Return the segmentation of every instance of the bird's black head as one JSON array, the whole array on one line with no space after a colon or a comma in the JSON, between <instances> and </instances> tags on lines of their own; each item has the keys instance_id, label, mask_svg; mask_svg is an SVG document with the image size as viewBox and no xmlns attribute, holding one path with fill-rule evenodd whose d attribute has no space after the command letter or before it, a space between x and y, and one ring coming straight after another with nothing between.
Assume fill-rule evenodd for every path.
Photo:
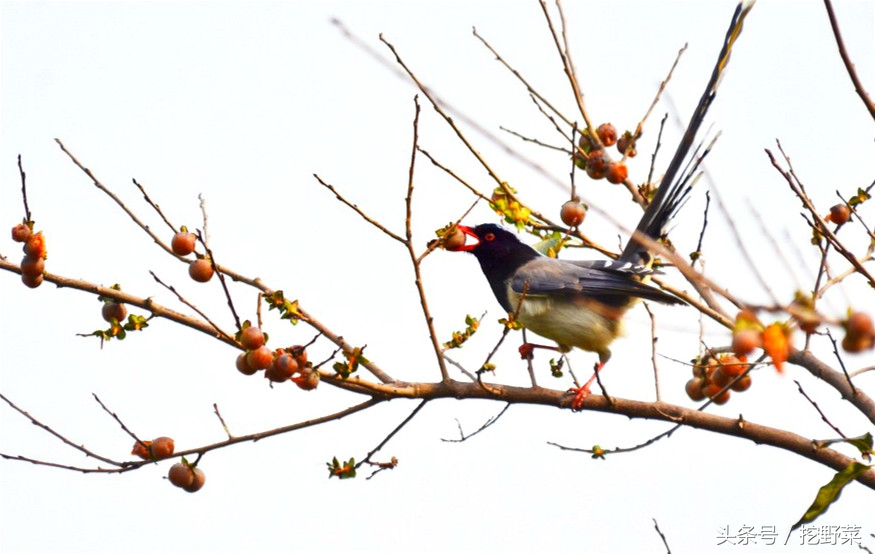
<instances>
[{"instance_id":1,"label":"bird's black head","mask_svg":"<svg viewBox=\"0 0 875 554\"><path fill-rule=\"evenodd\" d=\"M487 223L478 225L473 228L461 225L457 226L464 234L476 240L471 244L465 244L452 250L455 251L466 251L471 253L477 258L483 272L500 301L506 295L504 282L513 275L519 267L531 260L540 256L534 249L520 241L516 235L495 224Z\"/></svg>"}]
</instances>

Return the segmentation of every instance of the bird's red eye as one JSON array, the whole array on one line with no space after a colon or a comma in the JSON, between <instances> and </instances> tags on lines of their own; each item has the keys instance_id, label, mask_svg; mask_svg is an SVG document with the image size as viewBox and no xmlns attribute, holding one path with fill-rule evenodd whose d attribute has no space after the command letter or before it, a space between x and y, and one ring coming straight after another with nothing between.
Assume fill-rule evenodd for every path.
<instances>
[{"instance_id":1,"label":"bird's red eye","mask_svg":"<svg viewBox=\"0 0 875 554\"><path fill-rule=\"evenodd\" d=\"M490 242L494 240L495 239L495 235L492 233L488 233L484 235L483 240Z\"/></svg>"}]
</instances>

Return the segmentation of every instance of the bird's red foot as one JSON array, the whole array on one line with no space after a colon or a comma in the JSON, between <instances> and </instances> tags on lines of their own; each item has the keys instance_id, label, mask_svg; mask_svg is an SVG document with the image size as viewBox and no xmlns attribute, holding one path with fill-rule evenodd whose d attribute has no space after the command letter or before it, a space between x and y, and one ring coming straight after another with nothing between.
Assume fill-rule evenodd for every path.
<instances>
[{"instance_id":1,"label":"bird's red foot","mask_svg":"<svg viewBox=\"0 0 875 554\"><path fill-rule=\"evenodd\" d=\"M571 393L575 393L575 397L572 399L571 406L572 410L577 411L582 409L584 401L590 396L592 383L597 379L598 373L604 365L604 362L595 363L594 373L584 385L579 387L573 387L567 392Z\"/></svg>"},{"instance_id":2,"label":"bird's red foot","mask_svg":"<svg viewBox=\"0 0 875 554\"><path fill-rule=\"evenodd\" d=\"M573 387L567 391L570 393L575 393L575 395L571 402L571 410L578 411L582 409L585 399L589 397L591 393L590 388L590 381L582 387Z\"/></svg>"}]
</instances>

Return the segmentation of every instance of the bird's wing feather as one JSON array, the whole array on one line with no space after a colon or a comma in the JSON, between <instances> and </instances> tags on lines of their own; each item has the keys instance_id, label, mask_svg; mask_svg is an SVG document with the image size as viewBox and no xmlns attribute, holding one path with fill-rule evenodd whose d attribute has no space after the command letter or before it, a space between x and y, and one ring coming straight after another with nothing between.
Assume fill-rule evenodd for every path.
<instances>
[{"instance_id":1,"label":"bird's wing feather","mask_svg":"<svg viewBox=\"0 0 875 554\"><path fill-rule=\"evenodd\" d=\"M590 297L610 303L612 299L623 300L631 296L668 303L680 303L676 297L640 281L635 277L649 275L654 272L643 266L626 263L606 261L586 261L574 262L543 257L530 261L519 268L512 278L511 289L520 295L524 291L531 295L557 294L578 295Z\"/></svg>"}]
</instances>

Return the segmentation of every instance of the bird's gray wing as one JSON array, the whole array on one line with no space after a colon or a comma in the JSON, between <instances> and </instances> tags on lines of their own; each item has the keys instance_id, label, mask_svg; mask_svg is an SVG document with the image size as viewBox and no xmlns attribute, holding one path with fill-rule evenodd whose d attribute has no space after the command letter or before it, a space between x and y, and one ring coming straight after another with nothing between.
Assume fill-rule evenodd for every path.
<instances>
[{"instance_id":1,"label":"bird's gray wing","mask_svg":"<svg viewBox=\"0 0 875 554\"><path fill-rule=\"evenodd\" d=\"M640 281L639 277L653 273L653 271L643 266L611 261L581 261L575 262L545 257L540 257L525 264L519 268L512 278L511 289L518 294L543 295L555 295L586 296L610 304L628 301L629 297L646 299L667 303L681 303L677 297Z\"/></svg>"}]
</instances>

